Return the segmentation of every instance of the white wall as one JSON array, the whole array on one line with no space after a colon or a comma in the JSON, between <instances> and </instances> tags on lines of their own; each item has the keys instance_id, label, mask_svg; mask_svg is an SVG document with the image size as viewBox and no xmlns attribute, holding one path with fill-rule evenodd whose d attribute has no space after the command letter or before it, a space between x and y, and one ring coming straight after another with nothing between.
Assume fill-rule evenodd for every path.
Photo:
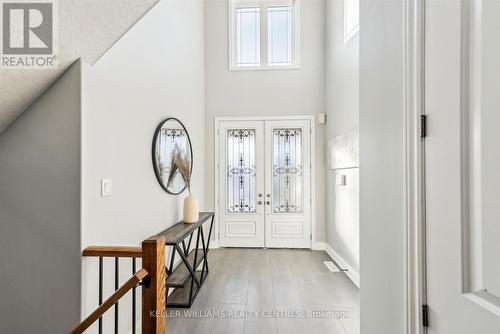
<instances>
[{"instance_id":1,"label":"white wall","mask_svg":"<svg viewBox=\"0 0 500 334\"><path fill-rule=\"evenodd\" d=\"M301 0L301 68L297 70L249 71L228 71L228 27L227 0L207 0L205 7L205 52L206 74L205 78L206 112L206 186L207 206L214 209L214 116L297 115L309 115L324 111L324 0ZM325 192L324 145L324 128L317 125L316 142L316 232L318 240L324 240L324 219L325 215L324 196Z\"/></svg>"},{"instance_id":2,"label":"white wall","mask_svg":"<svg viewBox=\"0 0 500 334\"><path fill-rule=\"evenodd\" d=\"M336 137L359 127L359 33L352 37L348 42L344 44L344 1L338 0L326 0L326 57L325 61L326 71L325 89L327 124L325 137L328 144ZM326 243L341 257L336 259L343 265L348 265L355 276L359 275L359 169L354 169L333 171L327 163L326 235ZM346 175L346 186L335 184L335 175ZM331 145L327 145L326 157L331 155Z\"/></svg>"},{"instance_id":3,"label":"white wall","mask_svg":"<svg viewBox=\"0 0 500 334\"><path fill-rule=\"evenodd\" d=\"M203 0L162 0L116 44L113 48L92 67L86 67L84 74L83 161L83 195L82 248L91 245L139 245L142 240L161 231L179 220L183 196L173 196L164 192L156 180L152 165L151 148L154 130L160 121L170 116L179 118L185 125L190 134L194 151L193 194L199 198L201 209L205 209L205 151L204 76ZM85 259L83 263L84 277L82 289L83 293L83 313L87 314L97 306L97 260ZM121 302L121 329L130 329L130 296ZM113 182L112 197L100 197L100 182L101 178L111 178ZM121 260L121 283L131 276L130 260ZM111 293L113 283L112 260L105 263L109 274L104 294ZM111 312L105 319L108 327L113 317Z\"/></svg>"},{"instance_id":4,"label":"white wall","mask_svg":"<svg viewBox=\"0 0 500 334\"><path fill-rule=\"evenodd\" d=\"M405 143L404 50L404 33L403 10L404 2L397 0L386 1L362 1L360 11L360 157L360 227L361 333L405 333L405 285L405 208L404 147Z\"/></svg>"},{"instance_id":5,"label":"white wall","mask_svg":"<svg viewBox=\"0 0 500 334\"><path fill-rule=\"evenodd\" d=\"M67 333L80 319L80 281L81 277L80 258L80 124L80 64L76 63L71 67L7 129L0 134L0 290L0 332L5 333Z\"/></svg>"}]
</instances>

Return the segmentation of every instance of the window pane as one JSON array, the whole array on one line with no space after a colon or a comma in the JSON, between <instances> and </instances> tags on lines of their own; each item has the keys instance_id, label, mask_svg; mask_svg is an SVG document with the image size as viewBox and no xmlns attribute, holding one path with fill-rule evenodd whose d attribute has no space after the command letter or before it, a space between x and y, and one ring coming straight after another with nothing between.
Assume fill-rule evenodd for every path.
<instances>
[{"instance_id":1,"label":"window pane","mask_svg":"<svg viewBox=\"0 0 500 334\"><path fill-rule=\"evenodd\" d=\"M302 129L298 128L286 128L284 129L273 129L273 183L272 187L273 199L273 213L302 213L302 182L303 177L302 160Z\"/></svg>"},{"instance_id":2,"label":"window pane","mask_svg":"<svg viewBox=\"0 0 500 334\"><path fill-rule=\"evenodd\" d=\"M227 133L227 209L228 213L256 213L255 202L255 187L256 179L255 156L255 129L228 129Z\"/></svg>"},{"instance_id":3,"label":"window pane","mask_svg":"<svg viewBox=\"0 0 500 334\"><path fill-rule=\"evenodd\" d=\"M268 7L268 62L270 66L283 66L292 65L293 59L292 60L293 50L293 30L292 7L290 6Z\"/></svg>"},{"instance_id":4,"label":"window pane","mask_svg":"<svg viewBox=\"0 0 500 334\"><path fill-rule=\"evenodd\" d=\"M236 66L260 66L260 8L256 7L257 8L236 8Z\"/></svg>"}]
</instances>

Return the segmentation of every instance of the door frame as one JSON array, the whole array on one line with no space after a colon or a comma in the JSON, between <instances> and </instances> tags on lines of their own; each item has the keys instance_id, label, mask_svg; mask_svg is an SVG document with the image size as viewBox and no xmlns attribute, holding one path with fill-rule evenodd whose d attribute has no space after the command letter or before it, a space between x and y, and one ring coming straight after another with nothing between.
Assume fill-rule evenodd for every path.
<instances>
[{"instance_id":1,"label":"door frame","mask_svg":"<svg viewBox=\"0 0 500 334\"><path fill-rule=\"evenodd\" d=\"M219 166L220 156L219 137L220 135L219 130L221 122L232 121L262 121L305 120L309 120L311 127L311 146L310 150L311 174L310 180L311 204L310 216L311 240L311 244L310 248L312 249L317 242L316 239L316 220L315 222L316 212L315 175L316 162L315 159L315 138L316 132L315 125L315 115L296 115L292 116L216 116L214 119L214 175L215 185L214 189L215 209L215 237L214 248L220 246L220 213L221 207L218 194L220 189L219 184L219 179L220 173Z\"/></svg>"},{"instance_id":2,"label":"door frame","mask_svg":"<svg viewBox=\"0 0 500 334\"><path fill-rule=\"evenodd\" d=\"M405 31L405 99L406 104L405 117L405 164L406 222L405 226L406 272L405 288L406 292L406 334L422 334L427 333L427 329L424 325L423 318L424 313L423 306L427 304L426 215L425 176L425 135L426 130L425 109L425 1L411 0L404 4L403 19Z\"/></svg>"}]
</instances>

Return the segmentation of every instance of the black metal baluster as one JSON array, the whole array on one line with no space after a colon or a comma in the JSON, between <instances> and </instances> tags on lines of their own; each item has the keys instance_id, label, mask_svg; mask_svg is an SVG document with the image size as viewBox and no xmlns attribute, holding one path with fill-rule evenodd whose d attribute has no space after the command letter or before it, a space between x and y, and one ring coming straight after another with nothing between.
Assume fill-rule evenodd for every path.
<instances>
[{"instance_id":1,"label":"black metal baluster","mask_svg":"<svg viewBox=\"0 0 500 334\"><path fill-rule=\"evenodd\" d=\"M119 278L119 258L117 257L115 257L115 291L118 290ZM115 305L115 313L114 326L114 330L115 334L118 334L118 329L119 313L118 302L116 302Z\"/></svg>"},{"instance_id":2,"label":"black metal baluster","mask_svg":"<svg viewBox=\"0 0 500 334\"><path fill-rule=\"evenodd\" d=\"M132 334L135 334L136 332L136 286L134 286L132 292ZM132 259L132 274L135 275L136 271L136 259L134 256Z\"/></svg>"},{"instance_id":3,"label":"black metal baluster","mask_svg":"<svg viewBox=\"0 0 500 334\"><path fill-rule=\"evenodd\" d=\"M103 299L103 257L99 257L99 287L98 291L99 295L99 307L102 303ZM99 318L98 326L98 330L99 334L102 334L102 317Z\"/></svg>"}]
</instances>

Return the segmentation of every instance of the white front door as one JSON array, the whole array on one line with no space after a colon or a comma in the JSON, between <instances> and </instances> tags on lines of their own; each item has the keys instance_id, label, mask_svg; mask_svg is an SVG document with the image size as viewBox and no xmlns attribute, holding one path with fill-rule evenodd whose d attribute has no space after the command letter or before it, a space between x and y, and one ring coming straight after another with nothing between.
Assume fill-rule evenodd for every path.
<instances>
[{"instance_id":1,"label":"white front door","mask_svg":"<svg viewBox=\"0 0 500 334\"><path fill-rule=\"evenodd\" d=\"M222 121L218 125L219 160L218 164L219 176L219 215L220 243L221 247L268 247L291 248L311 248L311 189L310 185L311 175L311 127L310 120L263 120L261 121Z\"/></svg>"},{"instance_id":2,"label":"white front door","mask_svg":"<svg viewBox=\"0 0 500 334\"><path fill-rule=\"evenodd\" d=\"M220 147L219 152L219 213L220 245L224 247L265 247L264 229L264 165L264 123L260 121L246 121L244 122L227 122L221 123L218 131Z\"/></svg>"},{"instance_id":3,"label":"white front door","mask_svg":"<svg viewBox=\"0 0 500 334\"><path fill-rule=\"evenodd\" d=\"M500 1L467 1L463 0L447 1L427 0L425 20L425 109L428 120L428 135L425 140L426 166L427 286L430 333L445 334L500 333L500 91Z\"/></svg>"},{"instance_id":4,"label":"white front door","mask_svg":"<svg viewBox=\"0 0 500 334\"><path fill-rule=\"evenodd\" d=\"M309 121L305 120L291 121L283 121L267 121L265 125L266 143L265 147L266 173L265 179L266 205L266 247L289 248L311 248L310 225L310 174L311 170L310 151L311 133Z\"/></svg>"}]
</instances>

